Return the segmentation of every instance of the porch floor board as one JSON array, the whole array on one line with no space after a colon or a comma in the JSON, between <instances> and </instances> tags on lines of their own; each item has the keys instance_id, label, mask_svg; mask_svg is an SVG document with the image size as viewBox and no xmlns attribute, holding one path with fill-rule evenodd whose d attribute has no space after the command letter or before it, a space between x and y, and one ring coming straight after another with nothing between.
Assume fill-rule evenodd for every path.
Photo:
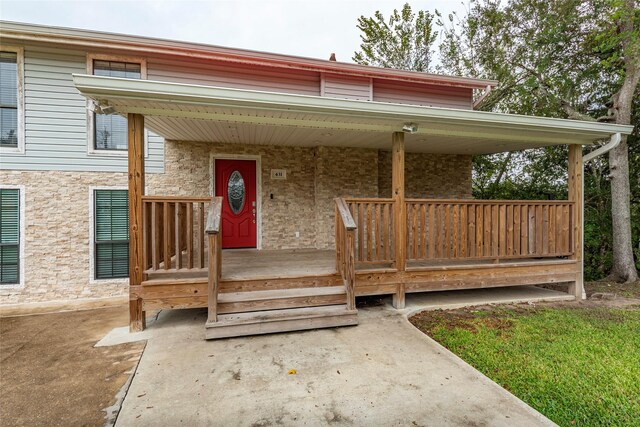
<instances>
[{"instance_id":1,"label":"porch floor board","mask_svg":"<svg viewBox=\"0 0 640 427\"><path fill-rule=\"evenodd\" d=\"M253 280L267 278L271 279L301 277L311 277L331 275L336 273L335 266L335 250L299 249L267 250L245 249L231 249L222 251L222 281L234 281ZM149 273L149 280L158 279L173 279L206 278L208 273L205 256L205 269L186 270L178 272L165 272Z\"/></svg>"}]
</instances>

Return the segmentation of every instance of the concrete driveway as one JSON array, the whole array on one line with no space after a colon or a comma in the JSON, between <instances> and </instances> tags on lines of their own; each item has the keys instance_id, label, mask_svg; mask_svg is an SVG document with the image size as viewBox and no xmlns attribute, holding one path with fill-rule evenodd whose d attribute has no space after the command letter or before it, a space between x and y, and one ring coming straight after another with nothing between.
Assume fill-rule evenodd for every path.
<instances>
[{"instance_id":1,"label":"concrete driveway","mask_svg":"<svg viewBox=\"0 0 640 427\"><path fill-rule=\"evenodd\" d=\"M118 417L116 425L218 425L222 426L319 425L486 425L503 426L553 425L551 422L413 327L403 314L386 306L359 309L360 326L212 341L203 340L206 310L164 311L145 333L149 340Z\"/></svg>"}]
</instances>

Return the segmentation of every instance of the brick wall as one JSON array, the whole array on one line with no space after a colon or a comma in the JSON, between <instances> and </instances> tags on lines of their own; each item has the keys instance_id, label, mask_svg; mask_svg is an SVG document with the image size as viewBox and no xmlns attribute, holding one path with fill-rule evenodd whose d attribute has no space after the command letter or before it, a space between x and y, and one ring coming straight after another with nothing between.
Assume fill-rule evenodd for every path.
<instances>
[{"instance_id":1,"label":"brick wall","mask_svg":"<svg viewBox=\"0 0 640 427\"><path fill-rule=\"evenodd\" d=\"M333 147L319 147L316 150L315 207L316 231L317 235L316 244L318 248L334 248L335 209L334 197L377 197L378 191L377 183L378 179L377 150Z\"/></svg>"},{"instance_id":2,"label":"brick wall","mask_svg":"<svg viewBox=\"0 0 640 427\"><path fill-rule=\"evenodd\" d=\"M410 198L471 198L471 180L472 156L411 153L405 153L405 197ZM378 151L378 180L379 196L384 198L391 197L392 175L391 151Z\"/></svg>"}]
</instances>

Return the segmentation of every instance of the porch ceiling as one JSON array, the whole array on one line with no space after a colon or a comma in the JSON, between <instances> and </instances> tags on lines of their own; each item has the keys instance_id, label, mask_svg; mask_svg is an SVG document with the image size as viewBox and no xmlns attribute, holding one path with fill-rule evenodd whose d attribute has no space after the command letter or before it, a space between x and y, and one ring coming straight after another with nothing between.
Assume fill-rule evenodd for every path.
<instances>
[{"instance_id":1,"label":"porch ceiling","mask_svg":"<svg viewBox=\"0 0 640 427\"><path fill-rule=\"evenodd\" d=\"M629 134L634 127L599 123L474 111L373 102L244 90L185 84L81 75L73 75L74 83L83 96L94 101L103 108L110 107L118 114L136 113L145 115L145 126L167 139L174 140L305 146L337 146L385 149L390 148L390 132L401 131L404 124L413 123L419 127L416 133L406 135L405 148L410 152L465 154L483 154L562 144L589 144L617 133Z\"/></svg>"}]
</instances>

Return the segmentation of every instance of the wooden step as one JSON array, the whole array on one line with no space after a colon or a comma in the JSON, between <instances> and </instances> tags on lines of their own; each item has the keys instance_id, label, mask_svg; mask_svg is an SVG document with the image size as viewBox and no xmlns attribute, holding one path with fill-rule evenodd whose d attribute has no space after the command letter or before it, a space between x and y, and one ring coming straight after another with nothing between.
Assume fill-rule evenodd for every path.
<instances>
[{"instance_id":1,"label":"wooden step","mask_svg":"<svg viewBox=\"0 0 640 427\"><path fill-rule=\"evenodd\" d=\"M284 289L260 291L256 291L225 293L218 294L218 313L222 314L227 313L235 313L285 309L343 304L346 302L346 292L344 286L329 286L325 287Z\"/></svg>"},{"instance_id":2,"label":"wooden step","mask_svg":"<svg viewBox=\"0 0 640 427\"><path fill-rule=\"evenodd\" d=\"M206 339L212 339L233 337L312 329L354 325L358 325L357 310L348 310L345 304L337 305L276 310L269 310L222 315L218 315L218 322L206 322Z\"/></svg>"}]
</instances>

